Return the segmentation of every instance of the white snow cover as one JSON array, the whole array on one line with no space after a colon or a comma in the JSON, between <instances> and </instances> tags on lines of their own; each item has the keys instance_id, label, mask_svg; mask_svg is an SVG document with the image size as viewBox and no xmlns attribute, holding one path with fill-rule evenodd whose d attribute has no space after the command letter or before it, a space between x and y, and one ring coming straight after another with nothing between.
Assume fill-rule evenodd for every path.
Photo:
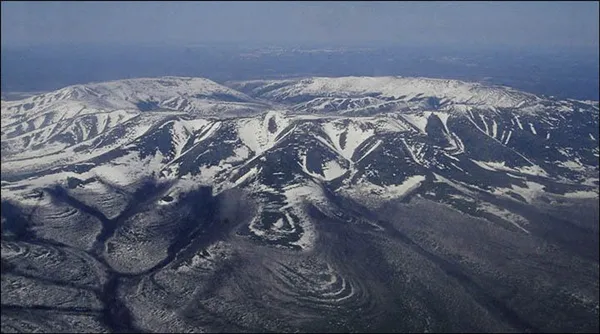
<instances>
[{"instance_id":1,"label":"white snow cover","mask_svg":"<svg viewBox=\"0 0 600 334\"><path fill-rule=\"evenodd\" d=\"M346 173L347 169L334 160L327 161L323 163L322 167L323 175L322 175L309 171L307 167L307 158L306 153L300 153L299 158L300 162L298 162L304 173L310 176L319 180L326 181L330 181L335 179L341 176Z\"/></svg>"},{"instance_id":2,"label":"white snow cover","mask_svg":"<svg viewBox=\"0 0 600 334\"><path fill-rule=\"evenodd\" d=\"M46 113L42 116L29 116L25 114L21 115L24 120L2 128L3 160L9 159L13 160L30 158L57 152L66 148L68 144L55 141L48 142L59 135L70 136L78 143L94 139L118 125L123 124L137 116L138 112L119 110L108 112L98 112L86 115L75 115L70 119L63 119L66 115L58 116L58 111L53 111ZM20 135L8 137L8 134L23 128L28 128L29 124L34 126L28 131ZM45 125L38 121L41 117L47 121Z\"/></svg>"},{"instance_id":3,"label":"white snow cover","mask_svg":"<svg viewBox=\"0 0 600 334\"><path fill-rule=\"evenodd\" d=\"M518 126L522 131L523 129L523 127L518 116L516 114L514 117Z\"/></svg>"},{"instance_id":4,"label":"white snow cover","mask_svg":"<svg viewBox=\"0 0 600 334\"><path fill-rule=\"evenodd\" d=\"M339 163L334 160L333 160L326 162L323 167L324 179L328 181L335 179L343 175L347 170L340 165Z\"/></svg>"},{"instance_id":5,"label":"white snow cover","mask_svg":"<svg viewBox=\"0 0 600 334\"><path fill-rule=\"evenodd\" d=\"M421 175L414 175L405 179L401 184L395 185L380 186L369 182L362 177L357 184L350 187L344 187L338 191L343 194L361 201L370 206L376 206L380 205L382 201L401 198L418 188L425 179L425 176Z\"/></svg>"},{"instance_id":6,"label":"white snow cover","mask_svg":"<svg viewBox=\"0 0 600 334\"><path fill-rule=\"evenodd\" d=\"M252 224L256 235L265 235L286 229L286 220L301 227L305 232L295 244L309 250L315 237L314 229L302 208L303 201L322 202L322 185L347 173L358 173L355 164L376 150L388 137L400 138L398 151L405 145L414 161L426 167L425 152L432 148L411 133L405 133L396 137L389 132L406 132L410 123L424 133L429 118L433 113L440 118L453 146L440 151L452 161L462 161L453 156L465 151L462 141L448 129L448 117L463 111L473 120L479 115L482 131L494 138L498 136L498 125L492 113L493 106L481 113L478 108L499 99L508 105L514 101L516 106L529 103L536 97L503 88L491 88L449 80L389 77L383 78L317 78L300 81L290 80L290 86L277 88L272 93L290 97L314 89L317 95L347 95L379 92L398 98L409 99L419 93L441 96L454 104L445 111L396 111L371 117L352 117L305 115L289 116L283 111L271 111L255 117L217 120L211 119L187 119L181 112L141 113L137 110L111 109L111 103L119 104L121 98L164 99L161 103L183 106L183 101L178 94L230 93L226 87L221 90L220 85L201 80L180 84L181 78L153 84L142 81L117 84L113 82L58 91L44 96L44 104L38 97L31 110L23 111L23 101L9 105L2 101L2 128L3 148L25 148L18 156L31 159L20 161L3 159L2 168L18 170L34 166L46 166L82 163L93 157L117 147L135 148L135 140L144 135L155 124L169 127L175 158L165 165L161 154L141 160L135 153L102 164L85 173L59 173L3 186L2 197L21 196L22 192L15 190L17 185L27 185L27 190L63 181L69 176L85 179L98 175L119 185L131 184L140 177L166 169L177 175L178 159L190 151L183 152L183 147L194 135L194 146L222 132L223 126L233 126L233 137L222 142L234 146L232 156L223 158L218 166L203 165L202 159L197 160L200 176L184 175L174 187L172 195L203 183L214 185L216 193L228 187L256 187L261 191L283 194L287 201L281 209L284 215L267 232ZM294 174L296 179L282 189L274 189L260 183L261 165L248 169L233 169L234 162L260 159L278 143L275 138L283 138L301 128L302 121L316 121L308 134L339 154L336 158L322 162L323 175L307 172L306 157L301 155L300 164L308 177L302 173ZM65 150L46 158L30 148L56 131L80 136L83 144L92 143L94 132L103 133L124 122L127 132L119 141L104 148L96 147L78 152L63 146L45 146L43 150ZM403 197L421 185L426 176L414 174L399 185L378 186L361 178L356 186L347 184L339 192L372 202ZM477 165L488 170L546 176L545 171L536 165L513 168L506 167L504 162L474 161ZM495 189L494 193L505 196L509 191L520 194L530 203L543 189L542 185L527 180L526 185ZM561 166L583 172L582 164L574 157L575 150L560 150L570 159ZM22 121L34 130L5 141L6 134L15 130ZM483 209L505 218L520 220L498 208L483 204ZM436 182L445 182L466 191L475 187L436 176ZM579 191L566 194L565 197L598 197L596 192ZM112 89L124 91L100 103L102 94L112 94ZM501 141L508 145L512 132L503 130ZM462 168L447 160L439 168ZM362 144L361 156L354 154ZM86 186L92 189L99 185L92 183ZM512 121L520 125L520 120L516 116ZM247 99L245 95L237 94L238 99ZM20 122L9 126L7 120ZM241 176L234 173L241 170L246 171ZM532 133L536 134L535 128L529 122ZM215 103L200 98L205 104ZM35 136L33 140L27 143L26 138ZM269 123L276 125L276 129L270 129ZM366 98L359 101L369 101L377 98ZM291 219L292 215L298 216L301 220ZM222 143L215 139L214 146ZM164 123L166 115L171 121ZM377 169L366 172L376 174ZM524 179L508 173L510 177Z\"/></svg>"},{"instance_id":7,"label":"white snow cover","mask_svg":"<svg viewBox=\"0 0 600 334\"><path fill-rule=\"evenodd\" d=\"M220 261L230 258L233 254L231 247L222 241L218 241L206 247L205 252L201 257L198 253L192 257L191 263L181 262L181 265L177 267L175 271L178 273L184 272L213 270L216 268L216 264ZM208 253L208 256L204 255Z\"/></svg>"},{"instance_id":8,"label":"white snow cover","mask_svg":"<svg viewBox=\"0 0 600 334\"><path fill-rule=\"evenodd\" d=\"M433 96L449 101L454 104L463 104L500 107L517 107L527 103L531 103L540 99L534 95L499 86L492 87L480 84L454 80L437 79L417 77L343 77L339 78L315 77L299 80L284 80L262 81L258 80L237 83L241 86L259 83L264 84L254 90L272 86L286 84L282 87L268 91L264 97L281 98L304 95L323 96L336 96L340 97L361 95L373 93L379 93L385 97L396 97L405 96L403 100L410 100L418 95L426 97Z\"/></svg>"},{"instance_id":9,"label":"white snow cover","mask_svg":"<svg viewBox=\"0 0 600 334\"><path fill-rule=\"evenodd\" d=\"M537 135L536 129L535 128L533 124L531 123L529 123L530 128L531 132L535 135Z\"/></svg>"},{"instance_id":10,"label":"white snow cover","mask_svg":"<svg viewBox=\"0 0 600 334\"><path fill-rule=\"evenodd\" d=\"M262 184L256 184L252 187L256 193L264 192L282 194L286 198L284 206L277 208L271 208L263 204L260 210L274 209L284 214L286 220L290 226L288 230L280 230L283 225L283 221L278 221L267 230L259 226L258 216L250 222L249 227L250 231L257 236L271 240L276 240L290 233L299 233L299 239L289 243L298 246L304 251L310 251L314 245L317 236L316 231L309 217L304 210L304 202L310 202L316 204L325 205L323 190L319 184L311 181L306 181L286 186L279 190L274 189ZM300 219L294 220L289 214L292 213ZM300 225L303 232L301 234L296 224Z\"/></svg>"},{"instance_id":11,"label":"white snow cover","mask_svg":"<svg viewBox=\"0 0 600 334\"><path fill-rule=\"evenodd\" d=\"M129 123L125 128L125 133L113 141L102 147L95 147L90 150L86 150L78 152L75 151L78 145L70 146L56 153L50 154L44 154L39 151L27 150L22 152L22 154L12 156L8 159L3 159L2 164L3 171L21 171L39 168L47 168L54 165L77 164L75 163L84 162L116 148L132 142L146 133L151 127L152 120L146 120L142 122ZM79 145L87 144L91 140L81 142Z\"/></svg>"},{"instance_id":12,"label":"white snow cover","mask_svg":"<svg viewBox=\"0 0 600 334\"><path fill-rule=\"evenodd\" d=\"M451 115L447 112L431 112L434 114L442 121L446 134L450 134L450 131L447 124L448 119L450 116Z\"/></svg>"},{"instance_id":13,"label":"white snow cover","mask_svg":"<svg viewBox=\"0 0 600 334\"><path fill-rule=\"evenodd\" d=\"M495 188L493 192L494 194L508 196L508 192L512 192L517 194L523 197L528 203L532 203L533 201L539 194L544 193L544 186L538 183L530 181L526 181L526 187L521 187L513 184L510 188Z\"/></svg>"},{"instance_id":14,"label":"white snow cover","mask_svg":"<svg viewBox=\"0 0 600 334\"><path fill-rule=\"evenodd\" d=\"M369 150L362 155L357 161L358 162L359 162L370 154L381 145L382 141L383 140L377 140L369 149Z\"/></svg>"},{"instance_id":15,"label":"white snow cover","mask_svg":"<svg viewBox=\"0 0 600 334\"><path fill-rule=\"evenodd\" d=\"M238 125L238 134L242 142L258 156L265 151L271 148L276 143L275 139L285 130L290 123L290 121L283 112L272 111L267 113L262 118L248 118L239 120ZM276 124L276 129L273 133L269 129L269 122Z\"/></svg>"},{"instance_id":16,"label":"white snow cover","mask_svg":"<svg viewBox=\"0 0 600 334\"><path fill-rule=\"evenodd\" d=\"M528 220L523 217L503 208L497 206L486 202L478 202L478 208L499 217L512 224L525 233L530 234L530 232L521 225L529 224Z\"/></svg>"},{"instance_id":17,"label":"white snow cover","mask_svg":"<svg viewBox=\"0 0 600 334\"><path fill-rule=\"evenodd\" d=\"M367 126L367 122L360 119L352 120L346 125L344 124L344 120L340 119L335 121L325 122L322 127L323 131L327 134L336 151L348 161L352 161L352 157L357 148L364 142L375 134L375 130ZM345 132L345 141L342 146L340 138Z\"/></svg>"},{"instance_id":18,"label":"white snow cover","mask_svg":"<svg viewBox=\"0 0 600 334\"><path fill-rule=\"evenodd\" d=\"M504 145L507 145L509 142L510 138L512 134L512 130L510 130L508 134L505 143L504 141Z\"/></svg>"},{"instance_id":19,"label":"white snow cover","mask_svg":"<svg viewBox=\"0 0 600 334\"><path fill-rule=\"evenodd\" d=\"M587 168L580 162L579 158L575 158L574 160L571 160L560 162L557 164L562 167L571 169L577 171L583 171Z\"/></svg>"},{"instance_id":20,"label":"white snow cover","mask_svg":"<svg viewBox=\"0 0 600 334\"><path fill-rule=\"evenodd\" d=\"M407 121L409 123L415 127L422 133L426 133L426 127L428 122L428 118L424 115L412 114L402 114L401 117Z\"/></svg>"},{"instance_id":21,"label":"white snow cover","mask_svg":"<svg viewBox=\"0 0 600 334\"><path fill-rule=\"evenodd\" d=\"M487 122L486 123L485 118L482 114L478 114L481 120L484 125L485 129L485 133L489 135L491 135Z\"/></svg>"},{"instance_id":22,"label":"white snow cover","mask_svg":"<svg viewBox=\"0 0 600 334\"><path fill-rule=\"evenodd\" d=\"M538 176L549 176L541 167L536 165L511 168L506 166L504 161L478 161L473 159L469 159L476 164L481 168L493 171L501 171L516 172Z\"/></svg>"},{"instance_id":23,"label":"white snow cover","mask_svg":"<svg viewBox=\"0 0 600 334\"><path fill-rule=\"evenodd\" d=\"M596 192L592 191L578 191L574 192L565 193L564 196L564 197L571 198L598 198L599 196L600 195Z\"/></svg>"},{"instance_id":24,"label":"white snow cover","mask_svg":"<svg viewBox=\"0 0 600 334\"><path fill-rule=\"evenodd\" d=\"M493 118L492 121L492 137L496 138L497 136L497 124L495 120Z\"/></svg>"},{"instance_id":25,"label":"white snow cover","mask_svg":"<svg viewBox=\"0 0 600 334\"><path fill-rule=\"evenodd\" d=\"M104 111L123 109L138 110L137 103L141 101L156 101L161 109L176 109L183 112L212 112L239 108L245 102L228 102L211 99L212 94L233 96L240 101L253 102L251 98L239 92L204 78L172 77L162 77L158 78L137 78L70 86L54 92L33 96L23 100L2 102L2 127L5 123L5 119L14 119L21 113L25 111L31 116L40 114L48 110L57 110L63 108L73 112L89 109Z\"/></svg>"},{"instance_id":26,"label":"white snow cover","mask_svg":"<svg viewBox=\"0 0 600 334\"><path fill-rule=\"evenodd\" d=\"M163 156L159 150L154 157L150 156L140 160L136 152L131 153L123 157L115 159L109 163L92 168L88 173L95 175L119 185L125 186L131 184L144 177L158 172L162 166Z\"/></svg>"},{"instance_id":27,"label":"white snow cover","mask_svg":"<svg viewBox=\"0 0 600 334\"><path fill-rule=\"evenodd\" d=\"M258 174L259 170L259 168L255 167L253 167L246 173L236 180L234 186L237 186L241 184L255 175Z\"/></svg>"},{"instance_id":28,"label":"white snow cover","mask_svg":"<svg viewBox=\"0 0 600 334\"><path fill-rule=\"evenodd\" d=\"M463 193L468 195L475 196L476 196L476 194L468 188L467 187L467 186L460 182L454 182L442 176L435 173L433 173L435 183L444 183L449 185ZM478 187L472 186L470 187L472 188L476 188Z\"/></svg>"}]
</instances>

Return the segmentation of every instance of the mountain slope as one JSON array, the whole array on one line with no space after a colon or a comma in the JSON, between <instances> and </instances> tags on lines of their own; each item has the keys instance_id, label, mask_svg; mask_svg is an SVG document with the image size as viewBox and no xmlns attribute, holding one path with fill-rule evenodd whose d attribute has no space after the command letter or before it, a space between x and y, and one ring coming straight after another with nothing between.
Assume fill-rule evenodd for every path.
<instances>
[{"instance_id":1,"label":"mountain slope","mask_svg":"<svg viewBox=\"0 0 600 334\"><path fill-rule=\"evenodd\" d=\"M170 78L138 79L78 86L2 104L2 248L12 280L18 281L25 271L18 262L28 260L35 267L48 265L34 255L38 246L50 253L73 252L106 278L93 295L73 307L93 312L126 312L129 320L116 324L111 316L81 320L82 324L117 330L300 330L355 331L597 330L598 226L592 212L598 201L598 103L593 101L557 100L505 88L451 80L387 77L312 78L296 80L230 82L228 88L204 79ZM530 305L531 298L543 300L553 313L567 315L560 321L544 316L543 305ZM572 265L573 277L561 275L557 268ZM54 298L67 296L58 288L47 293ZM11 313L11 327L26 321ZM59 264L74 256L63 254ZM565 287L557 293L550 288L559 285Z\"/></svg>"}]
</instances>

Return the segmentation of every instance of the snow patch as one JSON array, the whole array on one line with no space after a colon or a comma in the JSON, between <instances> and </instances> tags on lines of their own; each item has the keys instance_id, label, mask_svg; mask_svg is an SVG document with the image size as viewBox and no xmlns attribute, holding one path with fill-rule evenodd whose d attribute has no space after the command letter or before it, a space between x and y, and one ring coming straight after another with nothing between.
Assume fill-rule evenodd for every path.
<instances>
[{"instance_id":1,"label":"snow patch","mask_svg":"<svg viewBox=\"0 0 600 334\"><path fill-rule=\"evenodd\" d=\"M523 129L523 127L519 119L519 116L515 115L514 118L515 119L518 126L522 131Z\"/></svg>"},{"instance_id":2,"label":"snow patch","mask_svg":"<svg viewBox=\"0 0 600 334\"><path fill-rule=\"evenodd\" d=\"M495 120L493 118L492 121L492 137L495 138L497 137L497 124Z\"/></svg>"},{"instance_id":3,"label":"snow patch","mask_svg":"<svg viewBox=\"0 0 600 334\"><path fill-rule=\"evenodd\" d=\"M545 187L539 183L528 181L526 181L526 186L522 187L515 185L511 185L511 188L495 188L493 192L494 194L499 195L508 196L508 192L513 192L523 197L528 203L532 203L534 199L544 192Z\"/></svg>"},{"instance_id":4,"label":"snow patch","mask_svg":"<svg viewBox=\"0 0 600 334\"><path fill-rule=\"evenodd\" d=\"M582 171L586 170L586 167L582 164L578 158L575 158L575 160L571 160L560 162L558 165L562 167L577 171Z\"/></svg>"},{"instance_id":5,"label":"snow patch","mask_svg":"<svg viewBox=\"0 0 600 334\"><path fill-rule=\"evenodd\" d=\"M569 198L598 198L599 196L600 195L596 192L592 191L575 191L577 192L572 192L566 193L562 196Z\"/></svg>"},{"instance_id":6,"label":"snow patch","mask_svg":"<svg viewBox=\"0 0 600 334\"><path fill-rule=\"evenodd\" d=\"M374 135L375 133L374 129L369 128L363 123L352 121L346 126L343 125L343 121L334 121L323 124L322 128L329 138L334 147L334 150L340 153L346 160L351 161L356 149L365 141ZM345 142L341 144L340 140L343 134L345 134Z\"/></svg>"},{"instance_id":7,"label":"snow patch","mask_svg":"<svg viewBox=\"0 0 600 334\"><path fill-rule=\"evenodd\" d=\"M529 223L528 220L523 217L505 209L491 204L486 202L482 202L477 205L480 209L498 217L502 218L503 220L507 221L515 226L525 233L529 234L531 233L527 230L520 225L525 225Z\"/></svg>"},{"instance_id":8,"label":"snow patch","mask_svg":"<svg viewBox=\"0 0 600 334\"><path fill-rule=\"evenodd\" d=\"M526 166L511 168L506 166L504 161L478 161L473 159L469 159L480 167L487 170L494 171L498 171L519 172L523 174L526 174L538 176L548 176L545 170L543 170L539 165Z\"/></svg>"},{"instance_id":9,"label":"snow patch","mask_svg":"<svg viewBox=\"0 0 600 334\"><path fill-rule=\"evenodd\" d=\"M509 130L509 132L507 136L506 141L505 140L504 145L507 145L508 144L512 134L512 130Z\"/></svg>"},{"instance_id":10,"label":"snow patch","mask_svg":"<svg viewBox=\"0 0 600 334\"><path fill-rule=\"evenodd\" d=\"M380 205L382 201L401 198L418 188L425 179L425 176L421 175L415 175L407 178L400 185L394 185L380 186L369 182L363 178L355 185L339 190L343 193L362 202L366 201L366 204L376 207Z\"/></svg>"},{"instance_id":11,"label":"snow patch","mask_svg":"<svg viewBox=\"0 0 600 334\"><path fill-rule=\"evenodd\" d=\"M533 124L531 123L529 123L530 128L531 132L535 135L537 135L536 129L535 128Z\"/></svg>"},{"instance_id":12,"label":"snow patch","mask_svg":"<svg viewBox=\"0 0 600 334\"><path fill-rule=\"evenodd\" d=\"M426 127L428 122L428 118L424 116L413 114L402 114L401 117L416 128L422 133L425 134L426 132Z\"/></svg>"},{"instance_id":13,"label":"snow patch","mask_svg":"<svg viewBox=\"0 0 600 334\"><path fill-rule=\"evenodd\" d=\"M345 174L347 170L340 165L337 161L333 160L326 162L323 166L324 179L328 181L330 181L339 177Z\"/></svg>"}]
</instances>

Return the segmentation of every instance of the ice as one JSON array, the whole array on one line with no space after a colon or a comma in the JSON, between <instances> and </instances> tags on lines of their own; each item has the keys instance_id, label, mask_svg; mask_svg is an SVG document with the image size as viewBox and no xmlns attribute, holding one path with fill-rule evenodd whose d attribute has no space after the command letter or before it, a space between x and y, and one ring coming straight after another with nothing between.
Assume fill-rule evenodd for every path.
<instances>
[{"instance_id":1,"label":"ice","mask_svg":"<svg viewBox=\"0 0 600 334\"><path fill-rule=\"evenodd\" d=\"M248 227L251 232L256 235L260 237L264 236L266 233L265 231L257 227L260 218L256 217L249 223Z\"/></svg>"}]
</instances>

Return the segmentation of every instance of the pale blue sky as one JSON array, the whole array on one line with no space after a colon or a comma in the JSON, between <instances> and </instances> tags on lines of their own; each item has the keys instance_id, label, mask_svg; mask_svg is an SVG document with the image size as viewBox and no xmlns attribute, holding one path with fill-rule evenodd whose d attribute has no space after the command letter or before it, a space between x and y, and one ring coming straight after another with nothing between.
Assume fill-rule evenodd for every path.
<instances>
[{"instance_id":1,"label":"pale blue sky","mask_svg":"<svg viewBox=\"0 0 600 334\"><path fill-rule=\"evenodd\" d=\"M94 45L129 44L172 44L185 45L216 42L256 44L315 43L332 45L374 43L409 45L480 46L524 47L598 48L599 14L598 2L196 2L11 2L1 2L1 40L3 46L29 46L47 44L90 44Z\"/></svg>"}]
</instances>

